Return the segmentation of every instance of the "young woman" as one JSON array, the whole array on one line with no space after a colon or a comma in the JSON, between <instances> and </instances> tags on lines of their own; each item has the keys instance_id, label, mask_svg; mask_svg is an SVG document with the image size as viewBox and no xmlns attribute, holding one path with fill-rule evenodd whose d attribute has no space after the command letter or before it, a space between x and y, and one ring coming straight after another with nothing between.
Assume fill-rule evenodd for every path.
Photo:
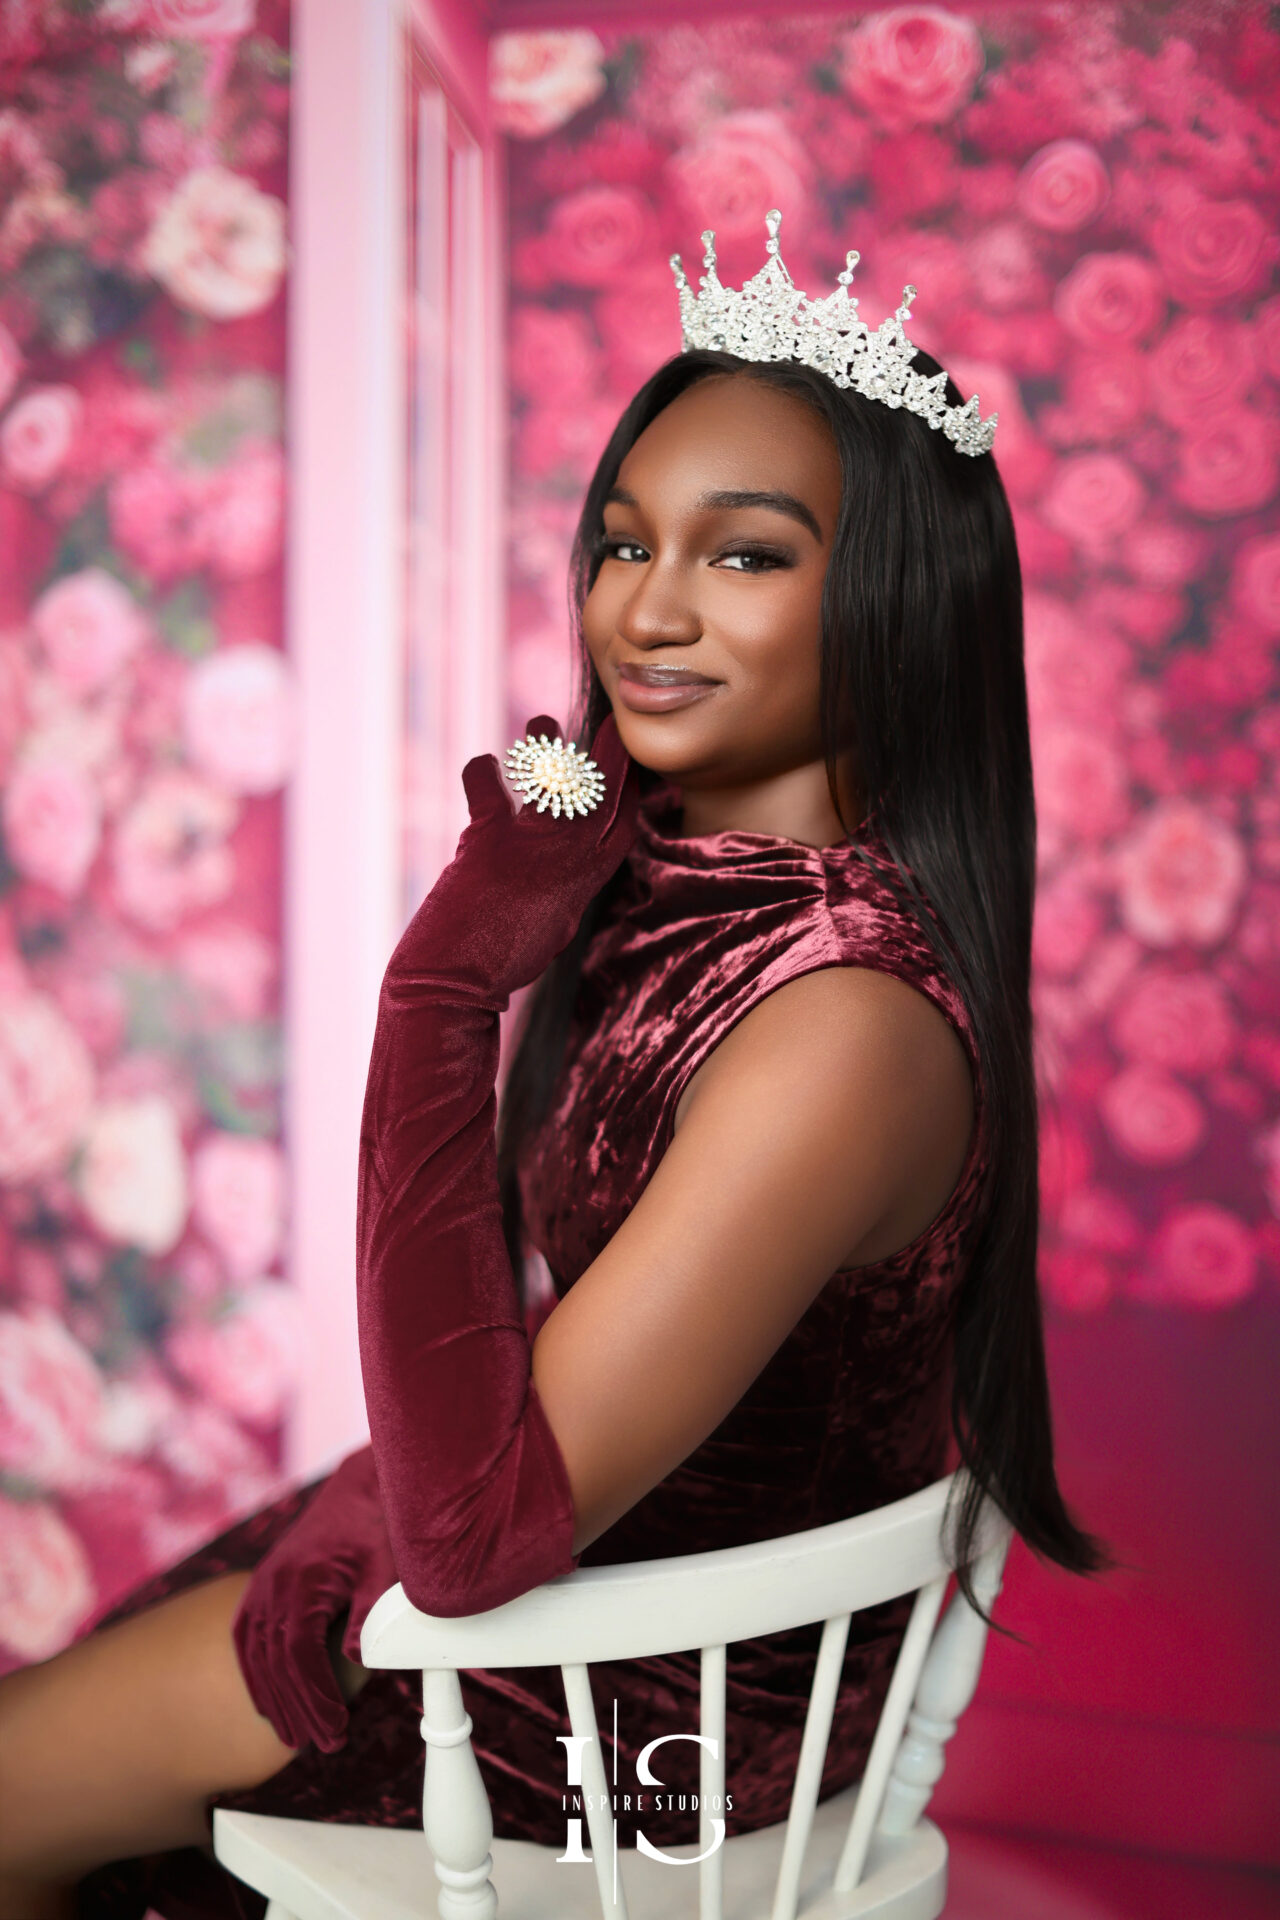
<instances>
[{"instance_id":1,"label":"young woman","mask_svg":"<svg viewBox=\"0 0 1280 1920\"><path fill-rule=\"evenodd\" d=\"M697 349L662 365L625 410L587 491L574 551L574 592L584 677L577 728L606 772L604 802L584 818L527 820L490 755L466 769L473 826L404 939L426 939L385 986L379 1022L396 1020L433 969L454 969L426 1028L430 1058L415 1082L410 1027L379 1026L361 1146L360 1316L374 1448L238 1526L140 1590L71 1650L0 1682L0 1905L9 1917L258 1914L262 1904L211 1863L212 1805L413 1827L420 1821L420 1698L410 1675L366 1675L355 1662L363 1614L393 1578L435 1612L474 1612L569 1567L703 1550L821 1525L911 1493L962 1458L1036 1551L1080 1571L1100 1557L1066 1512L1055 1480L1036 1273L1037 1161L1028 984L1035 845L1017 555L1008 504L991 455L968 456L920 416L841 387L811 366ZM554 1669L463 1677L497 1833L562 1843L566 1714ZM728 1683L729 1834L784 1818L818 1640L817 1627L731 1647ZM697 1654L593 1669L605 1745L618 1701L619 1785L635 1786L634 1754L656 1734L697 1729ZM821 1793L858 1779L907 1613L897 1604L854 1619ZM531 993L496 1132L492 1094L495 1010L519 976L518 945ZM546 1256L559 1299L529 1348L516 1305L524 1236ZM697 1815L618 1813L619 1845L696 1839ZM697 1748L672 1742L663 1778L673 1790L697 1788ZM445 1117L428 1145L400 1136L438 1097ZM455 1176L470 1202L440 1211ZM484 1069L446 1085L459 1059ZM976 1515L959 1514L962 1559Z\"/></svg>"}]
</instances>

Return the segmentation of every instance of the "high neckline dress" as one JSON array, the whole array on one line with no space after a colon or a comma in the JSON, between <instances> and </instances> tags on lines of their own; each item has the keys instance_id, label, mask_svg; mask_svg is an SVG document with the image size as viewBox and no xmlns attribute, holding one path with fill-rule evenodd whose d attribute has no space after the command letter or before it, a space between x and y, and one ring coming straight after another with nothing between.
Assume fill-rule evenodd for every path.
<instances>
[{"instance_id":1,"label":"high neckline dress","mask_svg":"<svg viewBox=\"0 0 1280 1920\"><path fill-rule=\"evenodd\" d=\"M837 1269L732 1411L683 1462L582 1552L583 1567L736 1546L827 1524L904 1497L936 1480L951 1466L949 1351L956 1297L979 1221L986 1171L983 1076L966 1007L907 908L900 876L871 824L823 849L744 828L684 835L678 793L662 782L642 800L637 835L586 950L567 1043L547 1114L517 1165L526 1232L561 1299L626 1219L672 1139L678 1101L691 1076L739 1019L785 981L830 965L872 968L901 978L935 1002L962 1040L974 1075L975 1117L966 1159L950 1198L930 1226L900 1251L871 1265ZM352 1703L350 1738L335 1756L307 1748L263 1787L210 1803L295 1817L413 1827L421 1823L420 1676L377 1673ZM570 1731L558 1668L463 1672L462 1689L498 1835L563 1846L566 1835L565 1750L556 1737ZM698 1814L678 1799L697 1792L699 1748L685 1739L659 1749L667 1808L636 1810L636 1755L657 1734L697 1731L699 1656L696 1649L648 1660L597 1664L590 1670L608 1778L614 1779L614 1708L617 1712L617 1781L618 1847L697 1841ZM821 1630L815 1625L728 1646L726 1753L729 1835L785 1819ZM859 1778L910 1607L909 1599L853 1616L821 1789L823 1800ZM232 1567L254 1566L316 1491L320 1481L274 1502L131 1595L108 1620ZM257 1898L220 1880L200 1857L133 1863L133 1880L170 1920L259 1914ZM97 1917L122 1920L136 1908L110 1902L129 1874L104 1868ZM164 1891L185 1870L192 1879L188 1895Z\"/></svg>"}]
</instances>

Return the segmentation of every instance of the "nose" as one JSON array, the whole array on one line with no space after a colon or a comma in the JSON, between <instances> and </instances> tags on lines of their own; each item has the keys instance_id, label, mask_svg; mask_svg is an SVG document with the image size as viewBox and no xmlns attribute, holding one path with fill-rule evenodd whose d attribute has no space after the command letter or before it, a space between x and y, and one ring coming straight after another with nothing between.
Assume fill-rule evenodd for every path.
<instances>
[{"instance_id":1,"label":"nose","mask_svg":"<svg viewBox=\"0 0 1280 1920\"><path fill-rule=\"evenodd\" d=\"M643 569L618 613L616 625L619 636L635 648L651 648L667 643L687 644L700 638L702 633L701 619L676 570L651 561Z\"/></svg>"}]
</instances>

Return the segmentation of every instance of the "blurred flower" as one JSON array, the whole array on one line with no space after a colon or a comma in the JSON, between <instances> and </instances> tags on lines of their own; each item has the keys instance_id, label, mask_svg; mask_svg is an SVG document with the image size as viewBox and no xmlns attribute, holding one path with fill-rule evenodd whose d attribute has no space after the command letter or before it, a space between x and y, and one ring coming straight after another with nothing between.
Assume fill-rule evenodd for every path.
<instances>
[{"instance_id":1,"label":"blurred flower","mask_svg":"<svg viewBox=\"0 0 1280 1920\"><path fill-rule=\"evenodd\" d=\"M803 244L812 186L812 162L804 146L779 113L766 109L743 109L714 118L694 140L676 149L667 164L667 175L682 210L698 232L712 228L719 258L743 246L763 252L766 239L764 213L775 206L784 214L779 244L786 253L788 231L793 235L792 263L796 241ZM689 280L697 288L691 243L680 249Z\"/></svg>"},{"instance_id":2,"label":"blurred flower","mask_svg":"<svg viewBox=\"0 0 1280 1920\"><path fill-rule=\"evenodd\" d=\"M285 208L278 198L261 192L252 181L217 164L189 171L157 215L140 254L143 266L162 284L175 302L191 311L223 320L259 311L276 296L285 267Z\"/></svg>"},{"instance_id":3,"label":"blurred flower","mask_svg":"<svg viewBox=\"0 0 1280 1920\"><path fill-rule=\"evenodd\" d=\"M38 494L57 476L66 461L80 427L83 409L78 389L65 383L31 388L11 406L0 423L0 474L7 483L26 494Z\"/></svg>"},{"instance_id":4,"label":"blurred flower","mask_svg":"<svg viewBox=\"0 0 1280 1920\"><path fill-rule=\"evenodd\" d=\"M1250 1295L1256 1283L1257 1251L1251 1231L1235 1213L1215 1203L1204 1202L1173 1207L1158 1230L1151 1252L1151 1271L1160 1291L1192 1306L1212 1308L1229 1306Z\"/></svg>"},{"instance_id":5,"label":"blurred flower","mask_svg":"<svg viewBox=\"0 0 1280 1920\"><path fill-rule=\"evenodd\" d=\"M1157 414L1174 426L1194 426L1207 409L1238 398L1248 390L1257 369L1249 327L1222 316L1185 315L1175 320L1154 348L1150 358L1152 403Z\"/></svg>"},{"instance_id":6,"label":"blurred flower","mask_svg":"<svg viewBox=\"0 0 1280 1920\"><path fill-rule=\"evenodd\" d=\"M235 862L225 839L237 820L238 804L232 796L179 768L163 768L151 776L116 824L112 846L114 891L117 902L130 917L151 931L172 929L186 914L221 900L232 890Z\"/></svg>"},{"instance_id":7,"label":"blurred flower","mask_svg":"<svg viewBox=\"0 0 1280 1920\"><path fill-rule=\"evenodd\" d=\"M1166 294L1157 268L1148 259L1132 253L1118 252L1084 254L1060 283L1054 295L1054 310L1066 330L1088 347L1099 347L1131 344L1148 338L1166 311Z\"/></svg>"},{"instance_id":8,"label":"blurred flower","mask_svg":"<svg viewBox=\"0 0 1280 1920\"><path fill-rule=\"evenodd\" d=\"M276 1145L264 1139L219 1132L208 1135L197 1147L192 1157L191 1180L193 1213L196 1224L218 1252L230 1277L240 1283L271 1266L279 1254L283 1233L286 1183L284 1163Z\"/></svg>"},{"instance_id":9,"label":"blurred flower","mask_svg":"<svg viewBox=\"0 0 1280 1920\"><path fill-rule=\"evenodd\" d=\"M1147 1166L1173 1165L1188 1159L1204 1140L1207 1124L1204 1109L1193 1093L1168 1073L1144 1064L1125 1068L1103 1088L1099 1098L1099 1112L1119 1150L1130 1159Z\"/></svg>"},{"instance_id":10,"label":"blurred flower","mask_svg":"<svg viewBox=\"0 0 1280 1920\"><path fill-rule=\"evenodd\" d=\"M969 19L934 5L905 5L869 15L840 39L841 78L848 92L888 127L904 127L922 123L938 124L952 119L971 97L985 60L978 30Z\"/></svg>"},{"instance_id":11,"label":"blurred flower","mask_svg":"<svg viewBox=\"0 0 1280 1920\"><path fill-rule=\"evenodd\" d=\"M1232 575L1232 596L1235 604L1243 614L1256 621L1263 631L1272 636L1280 636L1280 535L1263 534L1245 542L1236 554Z\"/></svg>"},{"instance_id":12,"label":"blurred flower","mask_svg":"<svg viewBox=\"0 0 1280 1920\"><path fill-rule=\"evenodd\" d=\"M1029 159L1018 178L1017 196L1019 208L1027 219L1050 232L1075 232L1096 218L1109 197L1110 185L1105 166L1095 148L1087 142L1068 138L1050 142Z\"/></svg>"},{"instance_id":13,"label":"blurred flower","mask_svg":"<svg viewBox=\"0 0 1280 1920\"><path fill-rule=\"evenodd\" d=\"M603 287L652 245L657 234L653 208L643 194L627 186L602 185L585 187L554 203L543 243L555 278L580 286Z\"/></svg>"},{"instance_id":14,"label":"blurred flower","mask_svg":"<svg viewBox=\"0 0 1280 1920\"><path fill-rule=\"evenodd\" d=\"M211 1321L193 1319L172 1327L166 1339L166 1357L190 1385L233 1417L259 1427L273 1424L280 1418L296 1374L300 1330L295 1296L291 1287L266 1279L237 1297L231 1311Z\"/></svg>"},{"instance_id":15,"label":"blurred flower","mask_svg":"<svg viewBox=\"0 0 1280 1920\"><path fill-rule=\"evenodd\" d=\"M3 821L6 846L14 866L24 877L42 882L70 899L80 892L101 840L101 803L98 792L81 767L66 759L27 755L13 767L3 794Z\"/></svg>"},{"instance_id":16,"label":"blurred flower","mask_svg":"<svg viewBox=\"0 0 1280 1920\"><path fill-rule=\"evenodd\" d=\"M1149 811L1116 857L1120 912L1127 926L1141 939L1155 946L1169 946L1183 940L1202 946L1216 945L1229 931L1244 885L1247 865L1243 845L1232 828L1197 804L1181 798L1160 802Z\"/></svg>"},{"instance_id":17,"label":"blurred flower","mask_svg":"<svg viewBox=\"0 0 1280 1920\"><path fill-rule=\"evenodd\" d=\"M1241 403L1213 406L1197 419L1181 440L1172 490L1181 504L1206 517L1221 518L1263 507L1276 491L1280 468L1277 428L1272 423Z\"/></svg>"},{"instance_id":18,"label":"blurred flower","mask_svg":"<svg viewBox=\"0 0 1280 1920\"><path fill-rule=\"evenodd\" d=\"M71 1641L92 1610L96 1596L88 1559L78 1540L51 1505L38 1501L19 1502L0 1495L0 1643L22 1663L36 1663L52 1656Z\"/></svg>"},{"instance_id":19,"label":"blurred flower","mask_svg":"<svg viewBox=\"0 0 1280 1920\"><path fill-rule=\"evenodd\" d=\"M1171 295L1185 305L1201 309L1216 307L1254 288L1269 262L1277 255L1267 222L1250 200L1215 201L1183 187L1170 194L1152 228L1152 243Z\"/></svg>"},{"instance_id":20,"label":"blurred flower","mask_svg":"<svg viewBox=\"0 0 1280 1920\"><path fill-rule=\"evenodd\" d=\"M148 623L141 609L120 580L100 566L94 565L60 577L35 599L30 622L60 682L76 697L98 692L147 639Z\"/></svg>"},{"instance_id":21,"label":"blurred flower","mask_svg":"<svg viewBox=\"0 0 1280 1920\"><path fill-rule=\"evenodd\" d=\"M6 405L17 383L24 365L24 357L10 330L0 322L0 409Z\"/></svg>"},{"instance_id":22,"label":"blurred flower","mask_svg":"<svg viewBox=\"0 0 1280 1920\"><path fill-rule=\"evenodd\" d=\"M604 49L599 37L588 29L497 33L489 41L489 96L498 130L517 137L539 137L562 125L603 92L607 81L603 71Z\"/></svg>"},{"instance_id":23,"label":"blurred flower","mask_svg":"<svg viewBox=\"0 0 1280 1920\"><path fill-rule=\"evenodd\" d=\"M256 15L256 0L145 0L150 30L160 37L207 39L239 36L253 31Z\"/></svg>"},{"instance_id":24,"label":"blurred flower","mask_svg":"<svg viewBox=\"0 0 1280 1920\"><path fill-rule=\"evenodd\" d=\"M278 443L257 437L242 441L234 458L215 474L202 503L203 533L210 569L222 579L242 579L261 572L276 562L282 549L286 479L284 455Z\"/></svg>"},{"instance_id":25,"label":"blurred flower","mask_svg":"<svg viewBox=\"0 0 1280 1920\"><path fill-rule=\"evenodd\" d=\"M18 1312L0 1311L0 1469L51 1488L69 1488L81 1484L90 1470L96 1448L96 1429L102 1406L102 1379L91 1355L73 1338L57 1315L46 1307L27 1304Z\"/></svg>"},{"instance_id":26,"label":"blurred flower","mask_svg":"<svg viewBox=\"0 0 1280 1920\"><path fill-rule=\"evenodd\" d=\"M78 1170L78 1183L85 1210L96 1228L113 1242L138 1247L149 1253L165 1253L175 1246L185 1226L188 1205L186 1164L173 1105L159 1094L147 1094L138 1098L105 1101L96 1109L86 1129L84 1154Z\"/></svg>"},{"instance_id":27,"label":"blurred flower","mask_svg":"<svg viewBox=\"0 0 1280 1920\"><path fill-rule=\"evenodd\" d=\"M93 1102L94 1064L82 1040L47 993L28 991L13 995L0 992L0 1182L18 1183L62 1167L81 1133Z\"/></svg>"},{"instance_id":28,"label":"blurred flower","mask_svg":"<svg viewBox=\"0 0 1280 1920\"><path fill-rule=\"evenodd\" d=\"M292 767L295 739L293 685L287 661L278 649L255 641L219 648L196 663L187 679L183 704L183 737L191 762L218 786L235 795L272 792L284 783Z\"/></svg>"},{"instance_id":29,"label":"blurred flower","mask_svg":"<svg viewBox=\"0 0 1280 1920\"><path fill-rule=\"evenodd\" d=\"M1118 1049L1129 1058L1149 1065L1192 1074L1206 1074L1224 1066L1233 1055L1238 1038L1225 989L1213 975L1205 972L1187 973L1154 966L1136 975L1113 1014L1111 1030Z\"/></svg>"}]
</instances>

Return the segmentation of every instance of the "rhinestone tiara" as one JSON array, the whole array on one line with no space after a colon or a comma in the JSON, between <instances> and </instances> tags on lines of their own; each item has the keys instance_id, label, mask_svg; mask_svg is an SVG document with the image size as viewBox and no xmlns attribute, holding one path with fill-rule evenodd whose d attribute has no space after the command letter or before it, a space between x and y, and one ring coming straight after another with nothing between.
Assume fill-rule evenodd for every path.
<instances>
[{"instance_id":1,"label":"rhinestone tiara","mask_svg":"<svg viewBox=\"0 0 1280 1920\"><path fill-rule=\"evenodd\" d=\"M694 295L678 254L669 256L679 293L683 351L708 347L754 361L795 359L828 376L838 387L849 387L892 408L906 408L943 432L959 452L975 456L991 450L998 414L980 419L977 393L963 407L950 407L945 400L946 372L926 377L910 370L916 351L903 330L917 288L905 286L901 307L872 332L857 314L858 300L847 293L860 253L849 249L837 290L817 303L796 288L779 253L780 210L766 213L768 260L740 290L723 287L717 275L713 229L702 232L704 273L700 278L701 293Z\"/></svg>"}]
</instances>

